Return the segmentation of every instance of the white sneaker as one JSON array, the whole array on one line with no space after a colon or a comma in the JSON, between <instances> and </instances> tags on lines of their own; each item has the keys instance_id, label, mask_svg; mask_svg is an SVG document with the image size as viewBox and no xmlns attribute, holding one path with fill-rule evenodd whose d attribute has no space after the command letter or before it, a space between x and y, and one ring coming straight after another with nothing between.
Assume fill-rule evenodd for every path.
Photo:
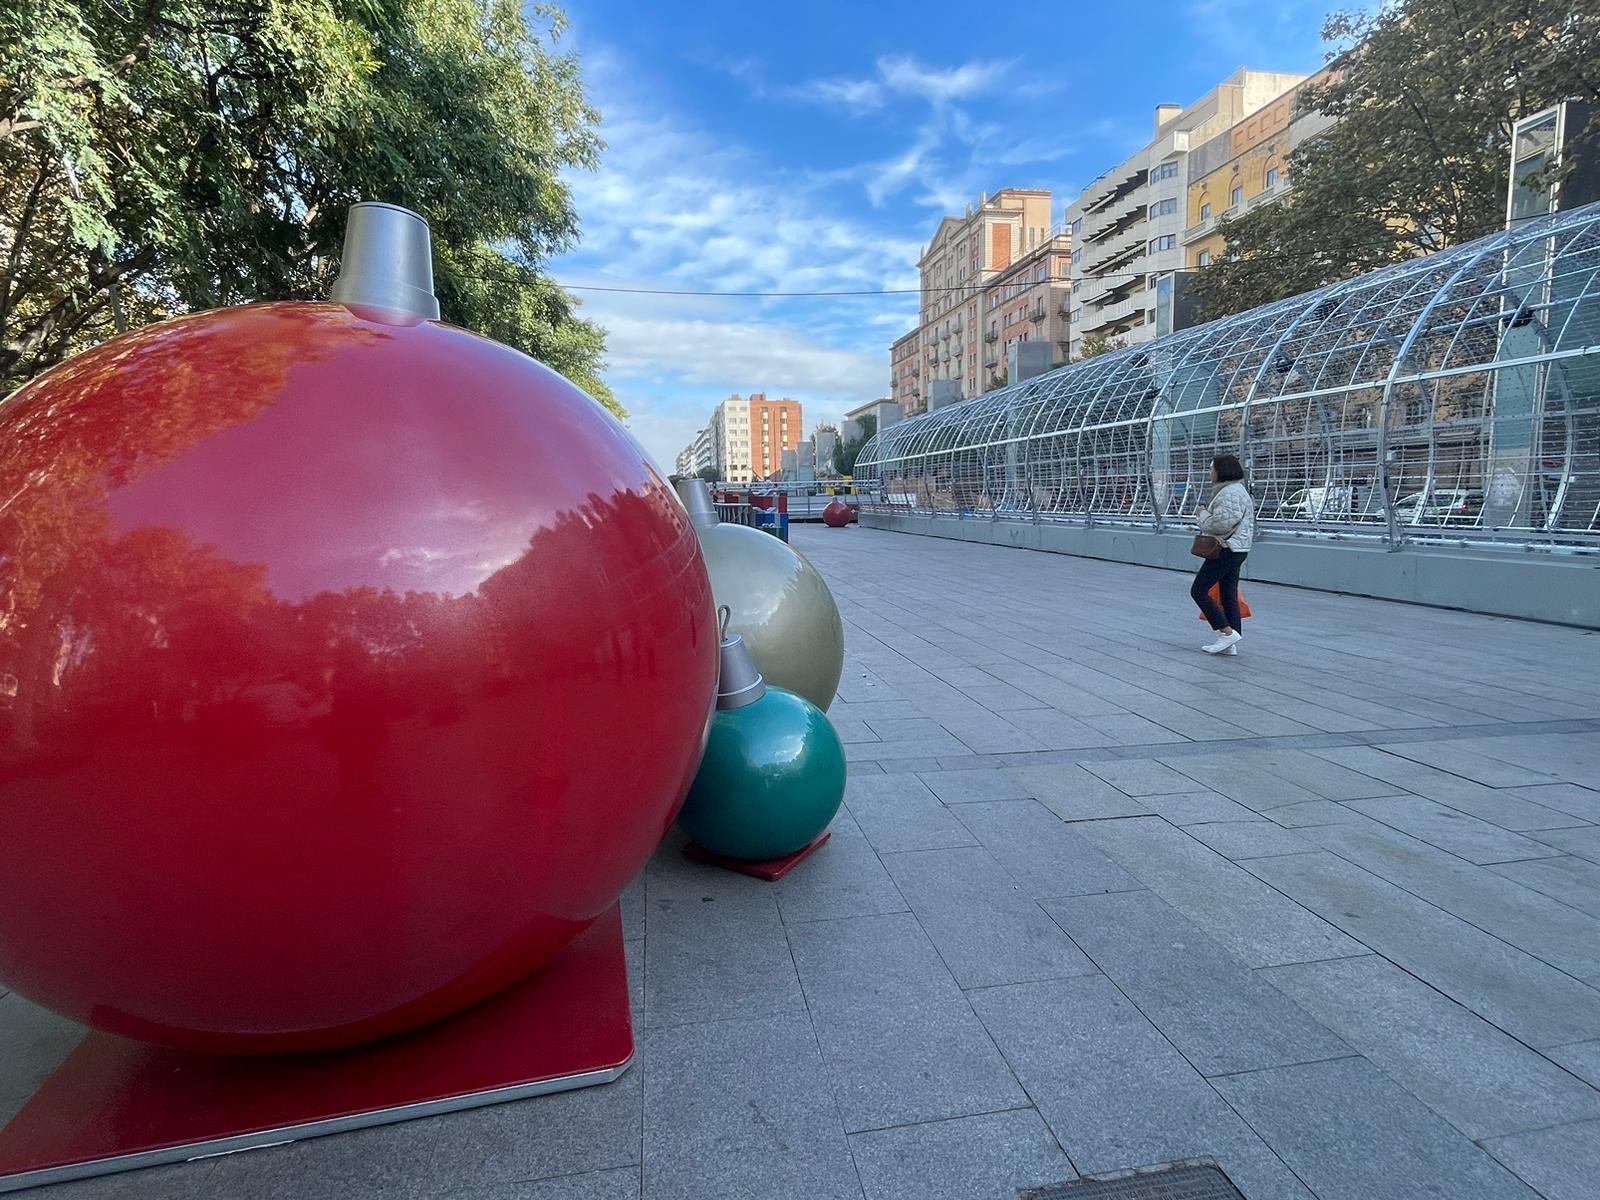
<instances>
[{"instance_id":1,"label":"white sneaker","mask_svg":"<svg viewBox=\"0 0 1600 1200\"><path fill-rule=\"evenodd\" d=\"M1237 631L1224 635L1219 635L1215 641L1202 647L1205 652L1211 654L1236 653L1235 647L1242 639L1241 635Z\"/></svg>"}]
</instances>

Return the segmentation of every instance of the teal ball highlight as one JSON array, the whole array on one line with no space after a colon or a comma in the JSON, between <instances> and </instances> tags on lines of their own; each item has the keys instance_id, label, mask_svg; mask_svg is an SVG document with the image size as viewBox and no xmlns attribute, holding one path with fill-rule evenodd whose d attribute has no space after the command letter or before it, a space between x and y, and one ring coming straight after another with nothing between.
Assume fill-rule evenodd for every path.
<instances>
[{"instance_id":1,"label":"teal ball highlight","mask_svg":"<svg viewBox=\"0 0 1600 1200\"><path fill-rule=\"evenodd\" d=\"M828 827L843 801L846 777L844 751L836 732L821 710L795 693L771 686L756 703L716 713L702 762L679 818L679 825L698 846L722 857L757 862L778 859L806 847Z\"/></svg>"}]
</instances>

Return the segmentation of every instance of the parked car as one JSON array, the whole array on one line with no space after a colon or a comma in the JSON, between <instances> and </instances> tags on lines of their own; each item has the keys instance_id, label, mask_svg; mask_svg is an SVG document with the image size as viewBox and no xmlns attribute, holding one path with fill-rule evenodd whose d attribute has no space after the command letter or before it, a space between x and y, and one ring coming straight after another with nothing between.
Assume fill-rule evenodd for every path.
<instances>
[{"instance_id":1,"label":"parked car","mask_svg":"<svg viewBox=\"0 0 1600 1200\"><path fill-rule=\"evenodd\" d=\"M1484 491L1471 489L1436 489L1430 493L1418 492L1399 499L1394 506L1396 518L1403 523L1450 524L1476 524L1482 510L1484 501Z\"/></svg>"}]
</instances>

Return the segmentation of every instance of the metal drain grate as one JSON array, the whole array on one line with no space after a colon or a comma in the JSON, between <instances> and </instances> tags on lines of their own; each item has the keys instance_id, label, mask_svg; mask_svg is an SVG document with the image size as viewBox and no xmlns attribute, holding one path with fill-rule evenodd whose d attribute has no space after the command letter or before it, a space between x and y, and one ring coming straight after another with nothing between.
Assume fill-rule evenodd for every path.
<instances>
[{"instance_id":1,"label":"metal drain grate","mask_svg":"<svg viewBox=\"0 0 1600 1200\"><path fill-rule=\"evenodd\" d=\"M1174 1164L1096 1178L1086 1178L1067 1183L1020 1191L1020 1200L1244 1200L1241 1194L1218 1167L1208 1164Z\"/></svg>"}]
</instances>

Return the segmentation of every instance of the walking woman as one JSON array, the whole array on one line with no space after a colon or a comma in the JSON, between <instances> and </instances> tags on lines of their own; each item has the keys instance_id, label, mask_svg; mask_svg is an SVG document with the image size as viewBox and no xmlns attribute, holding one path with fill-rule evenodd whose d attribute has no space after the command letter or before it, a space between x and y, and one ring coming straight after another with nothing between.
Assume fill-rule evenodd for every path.
<instances>
[{"instance_id":1,"label":"walking woman","mask_svg":"<svg viewBox=\"0 0 1600 1200\"><path fill-rule=\"evenodd\" d=\"M1208 502L1199 509L1195 554L1205 557L1192 584L1191 595L1218 636L1203 648L1206 653L1235 655L1242 636L1238 592L1240 570L1251 548L1254 526L1254 501L1248 490L1239 458L1228 453L1215 456L1210 474L1214 489ZM1220 606L1209 593L1217 585L1221 601Z\"/></svg>"}]
</instances>

